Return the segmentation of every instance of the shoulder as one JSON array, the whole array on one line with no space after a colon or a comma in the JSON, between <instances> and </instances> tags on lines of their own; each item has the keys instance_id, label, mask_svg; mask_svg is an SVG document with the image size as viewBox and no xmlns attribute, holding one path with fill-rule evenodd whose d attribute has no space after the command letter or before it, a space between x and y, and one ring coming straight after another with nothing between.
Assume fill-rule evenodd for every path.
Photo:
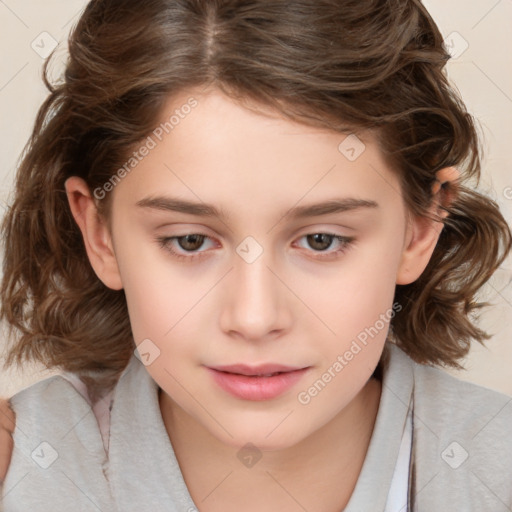
<instances>
[{"instance_id":1,"label":"shoulder","mask_svg":"<svg viewBox=\"0 0 512 512\"><path fill-rule=\"evenodd\" d=\"M91 443L91 447L101 452L103 451L103 443L97 444L98 424L92 407L89 401L69 379L62 375L55 375L37 382L21 390L10 398L12 408L16 414L16 426L14 434L15 443L18 447L37 438L63 438L72 433L75 438L86 439Z\"/></svg>"},{"instance_id":2,"label":"shoulder","mask_svg":"<svg viewBox=\"0 0 512 512\"><path fill-rule=\"evenodd\" d=\"M412 389L415 408L422 411L428 419L429 425L434 429L440 428L445 429L447 423L462 423L465 429L476 434L476 430L482 428L482 423L492 418L495 428L506 428L509 432L512 425L512 396L503 393L478 384L466 381L452 375L442 368L434 366L416 363L403 349L394 344L388 346L391 365L387 365L387 370L397 374L386 382L398 383L402 387L407 382L412 381ZM512 442L512 435L507 435L505 441ZM392 389L396 393L400 389Z\"/></svg>"},{"instance_id":3,"label":"shoulder","mask_svg":"<svg viewBox=\"0 0 512 512\"><path fill-rule=\"evenodd\" d=\"M416 489L422 489L417 495L418 503L428 510L441 508L445 505L476 507L482 510L509 510L503 505L512 506L512 491L510 485L512 478L512 397L486 387L462 380L447 373L444 369L413 363L414 443L416 474Z\"/></svg>"},{"instance_id":4,"label":"shoulder","mask_svg":"<svg viewBox=\"0 0 512 512\"><path fill-rule=\"evenodd\" d=\"M69 382L65 378L60 375L56 375L43 379L19 391L10 398L10 402L13 409L16 413L31 413L40 414L48 411L47 407L51 405L51 409L59 409L63 408L63 402L55 398L62 398L65 402L69 400L76 400L76 395L80 396Z\"/></svg>"},{"instance_id":5,"label":"shoulder","mask_svg":"<svg viewBox=\"0 0 512 512\"><path fill-rule=\"evenodd\" d=\"M12 408L16 414L16 422L15 441L24 441L27 437L22 434L30 432L32 436L45 434L49 423L57 430L63 430L73 423L91 412L91 408L88 402L72 384L61 375L55 375L37 382L21 390L10 398Z\"/></svg>"},{"instance_id":6,"label":"shoulder","mask_svg":"<svg viewBox=\"0 0 512 512\"><path fill-rule=\"evenodd\" d=\"M91 407L82 395L62 376L56 375L40 381L16 393L10 400L13 409L16 414L16 424L14 434L14 449L2 492L6 512L34 509L43 511L50 510L69 510L84 500L84 494L98 497L98 503L109 507L109 494L103 469L107 459L98 425ZM51 496L45 506L41 505L41 495Z\"/></svg>"},{"instance_id":7,"label":"shoulder","mask_svg":"<svg viewBox=\"0 0 512 512\"><path fill-rule=\"evenodd\" d=\"M16 423L13 437L18 450L34 450L36 441L53 439L59 441L64 439L68 441L74 439L87 440L92 450L99 452L103 450L102 444L97 443L98 426L92 409L89 403L67 379L60 375L55 375L44 379L21 390L10 398L12 408L16 414Z\"/></svg>"},{"instance_id":8,"label":"shoulder","mask_svg":"<svg viewBox=\"0 0 512 512\"><path fill-rule=\"evenodd\" d=\"M444 424L448 421L453 422L461 422L466 430L470 431L475 435L488 423L488 428L508 433L501 440L512 447L512 438L510 434L512 425L512 397L492 389L470 382L465 381L450 374L445 369L413 363L415 390L415 399L422 409L429 412L429 417L433 427Z\"/></svg>"}]
</instances>

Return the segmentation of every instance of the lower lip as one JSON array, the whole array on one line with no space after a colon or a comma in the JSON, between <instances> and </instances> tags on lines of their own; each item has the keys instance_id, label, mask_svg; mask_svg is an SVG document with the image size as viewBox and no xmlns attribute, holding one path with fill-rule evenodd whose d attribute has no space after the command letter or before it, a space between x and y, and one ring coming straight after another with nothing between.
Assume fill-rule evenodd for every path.
<instances>
[{"instance_id":1,"label":"lower lip","mask_svg":"<svg viewBox=\"0 0 512 512\"><path fill-rule=\"evenodd\" d=\"M224 372L208 368L216 383L224 390L234 396L241 399L257 401L268 400L275 398L292 388L302 377L307 372L308 368L288 372L284 372L274 376L268 377L254 377Z\"/></svg>"}]
</instances>

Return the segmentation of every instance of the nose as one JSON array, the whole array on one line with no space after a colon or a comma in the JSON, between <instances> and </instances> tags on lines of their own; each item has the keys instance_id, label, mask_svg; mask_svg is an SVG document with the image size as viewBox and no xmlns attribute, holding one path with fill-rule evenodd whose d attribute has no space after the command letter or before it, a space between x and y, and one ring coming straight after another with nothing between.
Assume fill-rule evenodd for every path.
<instances>
[{"instance_id":1,"label":"nose","mask_svg":"<svg viewBox=\"0 0 512 512\"><path fill-rule=\"evenodd\" d=\"M265 252L251 264L235 254L234 267L227 277L222 298L222 309L220 317L220 328L227 334L251 341L261 341L278 336L288 329L291 323L291 312L289 308L289 291L278 276Z\"/></svg>"}]
</instances>

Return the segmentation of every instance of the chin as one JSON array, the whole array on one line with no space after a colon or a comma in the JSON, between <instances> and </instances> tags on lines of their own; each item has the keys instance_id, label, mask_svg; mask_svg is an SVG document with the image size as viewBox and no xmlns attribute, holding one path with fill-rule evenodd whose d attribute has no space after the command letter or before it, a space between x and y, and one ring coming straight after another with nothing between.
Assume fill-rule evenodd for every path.
<instances>
[{"instance_id":1,"label":"chin","mask_svg":"<svg viewBox=\"0 0 512 512\"><path fill-rule=\"evenodd\" d=\"M248 445L252 445L262 451L279 451L291 448L306 438L309 434L305 432L303 426L298 426L295 430L291 424L285 427L278 425L283 419L282 417L276 421L272 422L272 427L268 423L256 425L250 423L244 427L234 428L228 429L231 436L227 434L223 429L219 433L219 429L215 427L215 432L210 431L220 442L237 450L242 449Z\"/></svg>"}]
</instances>

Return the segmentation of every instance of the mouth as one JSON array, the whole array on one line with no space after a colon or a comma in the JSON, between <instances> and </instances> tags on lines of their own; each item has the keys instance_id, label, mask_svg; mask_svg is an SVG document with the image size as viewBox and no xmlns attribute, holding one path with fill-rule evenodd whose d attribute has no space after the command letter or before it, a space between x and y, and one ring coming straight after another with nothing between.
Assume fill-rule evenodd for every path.
<instances>
[{"instance_id":1,"label":"mouth","mask_svg":"<svg viewBox=\"0 0 512 512\"><path fill-rule=\"evenodd\" d=\"M233 374L254 377L270 377L279 374L302 370L305 367L292 367L279 364L270 363L254 366L240 364L224 366L219 366L211 367L212 370Z\"/></svg>"},{"instance_id":2,"label":"mouth","mask_svg":"<svg viewBox=\"0 0 512 512\"><path fill-rule=\"evenodd\" d=\"M237 398L244 400L261 401L276 398L292 388L304 375L308 371L310 367L291 367L273 364L267 364L258 366L237 365L210 367L206 367L212 377L214 382L224 391Z\"/></svg>"}]
</instances>

